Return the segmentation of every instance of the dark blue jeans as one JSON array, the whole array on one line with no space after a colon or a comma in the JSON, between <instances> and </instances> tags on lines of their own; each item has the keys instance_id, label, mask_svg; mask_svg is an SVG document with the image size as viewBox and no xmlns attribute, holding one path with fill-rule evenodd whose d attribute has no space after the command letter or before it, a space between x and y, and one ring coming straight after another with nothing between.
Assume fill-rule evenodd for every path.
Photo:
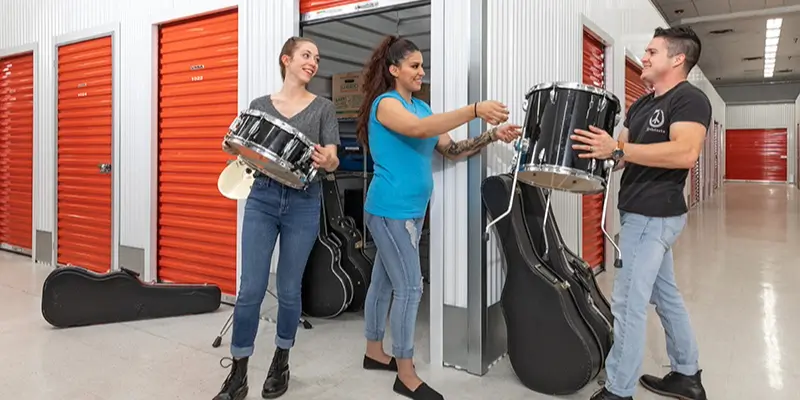
<instances>
[{"instance_id":1,"label":"dark blue jeans","mask_svg":"<svg viewBox=\"0 0 800 400\"><path fill-rule=\"evenodd\" d=\"M255 180L246 204L241 238L242 244L241 282L234 311L231 353L235 358L252 356L259 323L260 309L267 290L270 271L270 264L276 241L280 234L280 249L277 270L278 308L276 346L286 350L293 347L301 313L301 285L306 264L319 230L321 206L321 186L319 182L313 183L304 191L293 189L268 178L260 177Z\"/></svg>"}]
</instances>

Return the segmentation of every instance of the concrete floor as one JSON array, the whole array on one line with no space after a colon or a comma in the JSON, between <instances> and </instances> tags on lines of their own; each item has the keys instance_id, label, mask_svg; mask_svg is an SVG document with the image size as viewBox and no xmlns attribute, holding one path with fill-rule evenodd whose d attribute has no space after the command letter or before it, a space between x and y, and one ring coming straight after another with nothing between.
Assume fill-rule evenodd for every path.
<instances>
[{"instance_id":1,"label":"concrete floor","mask_svg":"<svg viewBox=\"0 0 800 400\"><path fill-rule=\"evenodd\" d=\"M784 185L730 184L701 207L691 212L688 226L680 238L675 251L677 276L698 335L705 383L711 399L791 399L800 382L800 293L795 289L800 277L800 191ZM231 310L225 305L216 314L61 330L52 329L41 317L40 291L48 269L31 265L30 259L0 251L0 352L5 360L0 367L0 397L30 400L49 399L69 400L212 399L228 371L219 367L219 359L227 354L230 335L217 350L210 345ZM292 352L292 382L285 399L373 399L383 396L392 397L393 374L361 371L360 364L363 355L362 322L356 314L333 321L313 321L316 329L299 332L298 345ZM427 362L427 330L424 313L417 334L419 346L418 368L422 376L450 399L468 400L489 399L550 399L521 387L505 359L482 378L449 369L431 368ZM257 399L271 357L274 325L263 322L250 372L251 394L247 399ZM651 311L643 372L660 374L668 371L663 334L657 316ZM601 275L600 282L608 294L613 277L613 271ZM597 386L593 383L578 394L567 399L586 399ZM640 388L636 399L658 399Z\"/></svg>"}]
</instances>

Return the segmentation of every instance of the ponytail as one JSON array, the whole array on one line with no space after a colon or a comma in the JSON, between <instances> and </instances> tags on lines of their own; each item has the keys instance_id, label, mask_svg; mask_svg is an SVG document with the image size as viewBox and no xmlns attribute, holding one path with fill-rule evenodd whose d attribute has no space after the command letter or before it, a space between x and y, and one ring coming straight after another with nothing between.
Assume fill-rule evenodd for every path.
<instances>
[{"instance_id":1,"label":"ponytail","mask_svg":"<svg viewBox=\"0 0 800 400\"><path fill-rule=\"evenodd\" d=\"M413 42L393 35L384 38L374 51L371 57L364 67L363 76L362 92L364 96L357 118L357 139L368 152L369 147L368 136L368 126L374 100L382 94L395 88L395 78L388 72L391 65L399 66L408 54L420 50Z\"/></svg>"}]
</instances>

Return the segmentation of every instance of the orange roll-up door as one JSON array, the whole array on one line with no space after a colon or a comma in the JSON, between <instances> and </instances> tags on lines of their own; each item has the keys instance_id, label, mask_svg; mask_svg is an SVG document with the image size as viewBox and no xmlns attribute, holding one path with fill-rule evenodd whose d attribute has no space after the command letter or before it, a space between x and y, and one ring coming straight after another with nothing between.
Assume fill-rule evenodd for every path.
<instances>
[{"instance_id":1,"label":"orange roll-up door","mask_svg":"<svg viewBox=\"0 0 800 400\"><path fill-rule=\"evenodd\" d=\"M787 129L727 129L726 134L726 173L727 179L736 180L746 180L772 182L787 182Z\"/></svg>"},{"instance_id":2,"label":"orange roll-up door","mask_svg":"<svg viewBox=\"0 0 800 400\"><path fill-rule=\"evenodd\" d=\"M32 247L32 186L33 156L33 53L29 53L0 59L0 243L19 249L30 251Z\"/></svg>"},{"instance_id":3,"label":"orange roll-up door","mask_svg":"<svg viewBox=\"0 0 800 400\"><path fill-rule=\"evenodd\" d=\"M626 112L635 101L649 92L648 88L645 85L641 78L642 69L638 65L631 61L626 59L625 86L625 108Z\"/></svg>"},{"instance_id":4,"label":"orange roll-up door","mask_svg":"<svg viewBox=\"0 0 800 400\"><path fill-rule=\"evenodd\" d=\"M582 230L582 258L593 268L599 267L603 264L605 252L604 246L605 242L601 227L603 208L604 193L582 196L583 211ZM605 88L604 70L605 66L604 60L605 46L588 31L584 29L583 42L583 83L601 88Z\"/></svg>"},{"instance_id":5,"label":"orange roll-up door","mask_svg":"<svg viewBox=\"0 0 800 400\"><path fill-rule=\"evenodd\" d=\"M112 38L108 36L58 47L58 112L57 211L57 229L58 263L83 267L96 272L107 272L111 267L112 237L112 176L111 172L113 123L112 118Z\"/></svg>"},{"instance_id":6,"label":"orange roll-up door","mask_svg":"<svg viewBox=\"0 0 800 400\"><path fill-rule=\"evenodd\" d=\"M184 283L206 283L218 285L225 294L235 295L236 286L237 202L223 197L217 189L218 177L231 157L221 150L222 139L238 112L238 15L236 10L163 25L160 30L159 45L158 238L157 243L158 278L164 282Z\"/></svg>"}]
</instances>

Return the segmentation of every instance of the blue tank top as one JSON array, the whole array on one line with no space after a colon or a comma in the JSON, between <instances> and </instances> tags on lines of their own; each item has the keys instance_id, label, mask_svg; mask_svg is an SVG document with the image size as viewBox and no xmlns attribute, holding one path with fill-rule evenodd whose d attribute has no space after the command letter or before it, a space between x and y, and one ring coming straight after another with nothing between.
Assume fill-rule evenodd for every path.
<instances>
[{"instance_id":1,"label":"blue tank top","mask_svg":"<svg viewBox=\"0 0 800 400\"><path fill-rule=\"evenodd\" d=\"M410 104L397 92L393 90L377 97L372 104L368 123L369 149L374 161L374 176L369 186L364 210L374 215L394 219L411 219L424 217L433 189L432 158L438 137L423 139L408 137L388 129L378 121L376 115L378 103L384 98L391 97L398 99L407 110L421 119L430 116L432 112L428 104L421 100L413 98Z\"/></svg>"}]
</instances>

